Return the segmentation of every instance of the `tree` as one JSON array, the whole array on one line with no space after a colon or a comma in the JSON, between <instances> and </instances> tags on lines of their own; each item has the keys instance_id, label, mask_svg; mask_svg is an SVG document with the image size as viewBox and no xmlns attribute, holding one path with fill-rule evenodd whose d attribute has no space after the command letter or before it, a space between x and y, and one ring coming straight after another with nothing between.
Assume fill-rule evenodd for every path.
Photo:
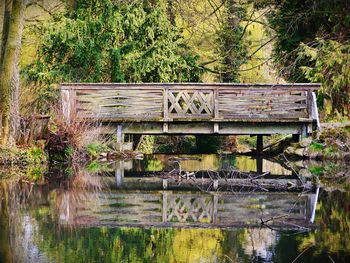
<instances>
[{"instance_id":1,"label":"tree","mask_svg":"<svg viewBox=\"0 0 350 263\"><path fill-rule=\"evenodd\" d=\"M3 23L0 65L0 98L1 120L1 125L2 129L1 134L1 144L14 143L19 124L19 71L18 64L20 52L23 28L24 20L25 0L7 0L5 3L5 7Z\"/></svg>"},{"instance_id":2,"label":"tree","mask_svg":"<svg viewBox=\"0 0 350 263\"><path fill-rule=\"evenodd\" d=\"M39 33L42 37L39 47L37 59L25 70L28 80L39 84L42 88L41 94L57 94L53 88L55 83L64 82L184 82L189 81L198 82L202 71L197 64L198 57L184 44L183 39L177 29L168 19L166 7L158 3L160 1L146 1L136 0L131 2L104 0L77 0L75 12L68 12L61 16L56 16L50 21L43 24ZM44 111L48 111L47 105L38 105Z\"/></svg>"},{"instance_id":3,"label":"tree","mask_svg":"<svg viewBox=\"0 0 350 263\"><path fill-rule=\"evenodd\" d=\"M243 38L244 32L243 28L240 23L245 15L245 10L242 5L237 3L236 0L227 0L225 3L225 11L224 15L225 19L218 34L218 46L219 52L221 59L221 66L219 66L220 78L220 82L239 82L238 76L239 78L238 69L243 63L247 54L247 50L243 42Z\"/></svg>"},{"instance_id":4,"label":"tree","mask_svg":"<svg viewBox=\"0 0 350 263\"><path fill-rule=\"evenodd\" d=\"M318 81L322 82L322 87L321 91L318 95L319 98L329 98L332 103L332 112L334 113L338 111L344 114L349 102L349 81L345 73L350 68L347 52L349 52L350 30L350 2L339 0L262 0L255 3L256 6L264 9L269 8L271 11L268 16L270 26L274 29L276 36L273 52L274 63L278 68L281 75L289 81L297 82ZM347 111L349 115L349 109Z\"/></svg>"},{"instance_id":5,"label":"tree","mask_svg":"<svg viewBox=\"0 0 350 263\"><path fill-rule=\"evenodd\" d=\"M303 49L300 56L308 58L315 65L311 67L305 66L301 67L307 79L313 82L319 82L323 84L321 98L324 97L332 102L331 112L332 114L339 113L344 116L346 113L350 119L350 41L341 43L334 40L317 39L317 45L313 47L306 45L302 45Z\"/></svg>"}]
</instances>

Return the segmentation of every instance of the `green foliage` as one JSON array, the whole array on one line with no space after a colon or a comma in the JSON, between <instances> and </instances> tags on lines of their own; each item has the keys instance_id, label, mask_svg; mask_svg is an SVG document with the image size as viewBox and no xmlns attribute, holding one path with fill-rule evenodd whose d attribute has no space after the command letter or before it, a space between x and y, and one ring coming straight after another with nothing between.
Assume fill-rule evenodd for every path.
<instances>
[{"instance_id":1,"label":"green foliage","mask_svg":"<svg viewBox=\"0 0 350 263\"><path fill-rule=\"evenodd\" d=\"M226 1L224 14L225 20L221 27L220 31L218 33L218 52L220 56L221 60L221 66L217 67L220 73L220 82L239 82L239 75L238 71L239 67L243 64L246 59L247 49L243 41L244 30L242 26L240 25L240 21L244 18L246 14L245 9L242 4L238 4L236 0L230 0Z\"/></svg>"},{"instance_id":2,"label":"green foliage","mask_svg":"<svg viewBox=\"0 0 350 263\"><path fill-rule=\"evenodd\" d=\"M69 158L71 158L74 154L75 151L73 146L72 145L68 145L64 150L64 155L65 155L64 159Z\"/></svg>"},{"instance_id":3,"label":"green foliage","mask_svg":"<svg viewBox=\"0 0 350 263\"><path fill-rule=\"evenodd\" d=\"M316 142L312 142L309 147L310 150L314 152L322 151L324 149L324 145L320 143Z\"/></svg>"},{"instance_id":4,"label":"green foliage","mask_svg":"<svg viewBox=\"0 0 350 263\"><path fill-rule=\"evenodd\" d=\"M155 151L159 153L192 153L196 152L196 140L195 136L158 136L155 141L156 147Z\"/></svg>"},{"instance_id":5,"label":"green foliage","mask_svg":"<svg viewBox=\"0 0 350 263\"><path fill-rule=\"evenodd\" d=\"M93 161L88 164L87 164L85 168L87 172L92 173L92 174L106 171L110 171L110 166L109 168L108 164L96 161Z\"/></svg>"},{"instance_id":6,"label":"green foliage","mask_svg":"<svg viewBox=\"0 0 350 263\"><path fill-rule=\"evenodd\" d=\"M327 146L324 150L324 156L327 158L331 158L329 159L336 158L338 155L339 151L336 147L331 145L332 146Z\"/></svg>"},{"instance_id":7,"label":"green foliage","mask_svg":"<svg viewBox=\"0 0 350 263\"><path fill-rule=\"evenodd\" d=\"M94 142L87 144L86 147L87 154L92 157L98 157L101 153L105 152L110 151L110 150L107 145L99 142Z\"/></svg>"},{"instance_id":8,"label":"green foliage","mask_svg":"<svg viewBox=\"0 0 350 263\"><path fill-rule=\"evenodd\" d=\"M33 148L29 148L27 152L28 159L33 163L41 163L46 160L46 154L44 150L40 148L36 147L31 147Z\"/></svg>"},{"instance_id":9,"label":"green foliage","mask_svg":"<svg viewBox=\"0 0 350 263\"><path fill-rule=\"evenodd\" d=\"M142 140L138 149L138 150L142 152L142 153L149 154L153 153L153 149L155 141L155 136L149 135L147 135L142 137Z\"/></svg>"},{"instance_id":10,"label":"green foliage","mask_svg":"<svg viewBox=\"0 0 350 263\"><path fill-rule=\"evenodd\" d=\"M0 148L0 165L3 164L10 165L10 164L23 166L28 165L30 165L43 164L47 162L47 155L45 151L43 149L33 146L34 147L22 148L18 148L14 147L10 148Z\"/></svg>"},{"instance_id":11,"label":"green foliage","mask_svg":"<svg viewBox=\"0 0 350 263\"><path fill-rule=\"evenodd\" d=\"M198 57L185 44L178 30L168 21L166 10L159 4L154 4L151 9L140 0L136 0L131 3L121 1L103 0L78 0L75 12L56 15L50 21L43 23L38 32L41 36L37 59L24 70L27 80L38 84L43 87L42 92L44 93L53 88L53 84L63 82L194 82L199 82L202 71L197 64ZM51 97L44 97L50 101L55 98L50 90ZM44 111L48 108L37 103Z\"/></svg>"},{"instance_id":12,"label":"green foliage","mask_svg":"<svg viewBox=\"0 0 350 263\"><path fill-rule=\"evenodd\" d=\"M246 145L250 148L255 148L256 146L256 137L247 135L242 135L244 136L238 136L238 144L242 145Z\"/></svg>"},{"instance_id":13,"label":"green foliage","mask_svg":"<svg viewBox=\"0 0 350 263\"><path fill-rule=\"evenodd\" d=\"M312 46L302 44L303 49L300 53L300 56L304 56L315 64L311 67L303 66L301 68L305 74L306 78L312 82L321 82L322 84L321 97L329 99L332 103L331 114L339 113L343 115L346 113L350 114L350 63L349 65L350 57L350 42L343 43L332 40L317 39L317 44Z\"/></svg>"},{"instance_id":14,"label":"green foliage","mask_svg":"<svg viewBox=\"0 0 350 263\"><path fill-rule=\"evenodd\" d=\"M290 81L299 82L308 81L300 67L303 66L313 67L315 63L306 57L299 57L300 44L303 43L313 45L317 37L325 39L337 39L342 42L350 37L350 17L349 12L344 10L349 10L349 5L348 1L329 0L264 0L255 2L256 6L262 8L270 7L271 11L268 15L270 26L274 29L276 36L273 55L275 64L281 69L281 74Z\"/></svg>"},{"instance_id":15,"label":"green foliage","mask_svg":"<svg viewBox=\"0 0 350 263\"><path fill-rule=\"evenodd\" d=\"M321 166L313 166L309 167L309 172L310 170L311 174L318 176L323 174L324 172L324 168Z\"/></svg>"}]
</instances>

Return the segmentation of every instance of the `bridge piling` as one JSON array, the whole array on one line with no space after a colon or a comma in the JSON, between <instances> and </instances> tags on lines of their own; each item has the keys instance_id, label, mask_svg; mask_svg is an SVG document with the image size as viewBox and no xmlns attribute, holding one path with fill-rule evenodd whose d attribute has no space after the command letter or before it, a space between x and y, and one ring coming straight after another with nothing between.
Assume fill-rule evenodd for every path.
<instances>
[{"instance_id":1,"label":"bridge piling","mask_svg":"<svg viewBox=\"0 0 350 263\"><path fill-rule=\"evenodd\" d=\"M263 135L257 135L256 149L257 153L262 153L263 151Z\"/></svg>"}]
</instances>

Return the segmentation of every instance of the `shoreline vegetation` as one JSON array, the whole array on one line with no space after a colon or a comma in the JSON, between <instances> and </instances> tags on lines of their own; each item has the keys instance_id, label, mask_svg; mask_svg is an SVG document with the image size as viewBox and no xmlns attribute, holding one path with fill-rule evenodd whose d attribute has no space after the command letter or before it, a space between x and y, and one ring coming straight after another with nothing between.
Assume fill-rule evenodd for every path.
<instances>
[{"instance_id":1,"label":"shoreline vegetation","mask_svg":"<svg viewBox=\"0 0 350 263\"><path fill-rule=\"evenodd\" d=\"M256 137L248 136L145 136L142 137L136 150L131 149L123 150L115 135L110 133L110 129L97 123L92 123L82 120L72 120L68 123L60 114L56 114L47 122L46 127L41 127L42 133L36 131L37 135L25 144L10 146L0 146L0 165L14 165L23 166L35 164L44 164L48 162L81 163L96 160L101 161L139 157L143 154L166 153L213 153L236 154L253 154L256 146ZM295 160L302 159L340 161L350 162L350 124L339 125L335 124L327 124L322 130L314 132L311 136L302 138L299 142L293 142L290 136L277 135L264 137L264 148L263 155L277 155L282 153L289 158Z\"/></svg>"},{"instance_id":2,"label":"shoreline vegetation","mask_svg":"<svg viewBox=\"0 0 350 263\"><path fill-rule=\"evenodd\" d=\"M116 161L143 157L143 153L136 151L121 151L114 135L101 135L101 129L100 125L75 120L68 124L62 118L54 117L48 123L46 139L34 140L29 145L10 147L0 147L0 178L17 178L26 182L45 183L46 175L51 166L64 165L69 170L66 166L71 167L77 166L84 167L90 172L99 172L107 164ZM350 162L350 124L339 127L328 127L316 132L309 137L302 139L299 143L294 142L288 137L282 138L275 136L266 139L266 144L271 146L263 155L276 156L284 156L286 162L290 162L293 167L301 176L308 177L322 176L327 179L341 180L349 176L337 172L342 165ZM167 153L177 145L176 151L183 151L189 153L198 153L198 145L206 149L204 142L207 138L178 137L174 136L167 139L161 137L156 140L144 139L145 144L139 148L148 154L155 150L159 153ZM254 138L245 136L240 137L230 136L224 137L209 137L209 144L221 145L215 149L209 149L210 153L233 154L247 154L247 149L254 148ZM75 171L66 171L65 174L69 177ZM303 160L309 160L309 164L305 165Z\"/></svg>"},{"instance_id":3,"label":"shoreline vegetation","mask_svg":"<svg viewBox=\"0 0 350 263\"><path fill-rule=\"evenodd\" d=\"M307 159L318 160L339 161L350 162L350 125L347 125L343 127L334 127L326 128L320 131L315 132L312 136L303 139L297 143L290 143L292 144L283 151L285 155L295 159Z\"/></svg>"}]
</instances>

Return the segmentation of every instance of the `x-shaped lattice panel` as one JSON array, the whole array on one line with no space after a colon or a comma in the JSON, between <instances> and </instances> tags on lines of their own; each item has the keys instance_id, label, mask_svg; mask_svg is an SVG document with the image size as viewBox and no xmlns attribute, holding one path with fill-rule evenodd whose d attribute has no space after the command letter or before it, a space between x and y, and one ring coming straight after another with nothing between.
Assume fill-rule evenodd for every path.
<instances>
[{"instance_id":1,"label":"x-shaped lattice panel","mask_svg":"<svg viewBox=\"0 0 350 263\"><path fill-rule=\"evenodd\" d=\"M195 198L197 199L189 198L171 198L168 201L167 222L200 222L204 221L208 222L212 222L213 204L211 198Z\"/></svg>"},{"instance_id":2,"label":"x-shaped lattice panel","mask_svg":"<svg viewBox=\"0 0 350 263\"><path fill-rule=\"evenodd\" d=\"M168 90L168 112L170 117L186 117L190 116L197 117L212 117L214 111L213 94L213 90L202 91L180 90Z\"/></svg>"}]
</instances>

